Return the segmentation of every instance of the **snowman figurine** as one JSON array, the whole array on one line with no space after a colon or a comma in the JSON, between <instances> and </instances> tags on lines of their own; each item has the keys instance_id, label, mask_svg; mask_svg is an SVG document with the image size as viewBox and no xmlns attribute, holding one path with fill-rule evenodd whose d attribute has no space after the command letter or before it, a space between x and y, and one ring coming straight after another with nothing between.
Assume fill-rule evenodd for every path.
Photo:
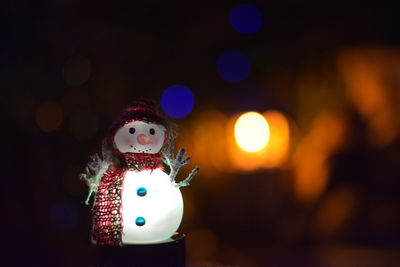
<instances>
[{"instance_id":1,"label":"snowman figurine","mask_svg":"<svg viewBox=\"0 0 400 267\"><path fill-rule=\"evenodd\" d=\"M121 246L125 244L147 244L165 242L175 233L181 223L183 212L183 202L180 187L187 186L199 168L194 168L184 180L180 182L174 181L180 168L189 162L189 158L185 156L185 151L181 148L175 158L173 154L173 145L174 137L171 125L161 116L153 102L141 99L132 103L119 117L111 127L106 138L103 142L101 159L97 154L93 156L81 178L86 181L89 187L89 193L85 203L89 204L90 200L94 199L92 210L93 227L92 232L92 242L97 245L116 246ZM168 167L169 175L165 172L163 163Z\"/></svg>"}]
</instances>

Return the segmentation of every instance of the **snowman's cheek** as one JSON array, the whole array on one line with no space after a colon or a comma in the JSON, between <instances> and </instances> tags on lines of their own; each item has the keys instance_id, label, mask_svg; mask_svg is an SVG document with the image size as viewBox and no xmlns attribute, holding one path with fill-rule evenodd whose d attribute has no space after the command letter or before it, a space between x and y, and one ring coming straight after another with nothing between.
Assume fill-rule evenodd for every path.
<instances>
[{"instance_id":1,"label":"snowman's cheek","mask_svg":"<svg viewBox=\"0 0 400 267\"><path fill-rule=\"evenodd\" d=\"M157 140L157 142L151 146L158 149L160 149L162 147L163 143L163 141L161 140Z\"/></svg>"},{"instance_id":2,"label":"snowman's cheek","mask_svg":"<svg viewBox=\"0 0 400 267\"><path fill-rule=\"evenodd\" d=\"M156 146L160 146L158 145L162 144L162 140L158 139L155 139L155 141L153 145Z\"/></svg>"},{"instance_id":3,"label":"snowman's cheek","mask_svg":"<svg viewBox=\"0 0 400 267\"><path fill-rule=\"evenodd\" d=\"M124 145L129 146L133 143L131 139L127 138L125 139L124 140Z\"/></svg>"},{"instance_id":4,"label":"snowman's cheek","mask_svg":"<svg viewBox=\"0 0 400 267\"><path fill-rule=\"evenodd\" d=\"M135 143L131 141L133 140L126 138L122 140L122 144L121 144L122 146L120 147L122 147L126 150L131 148L136 145L134 144Z\"/></svg>"}]
</instances>

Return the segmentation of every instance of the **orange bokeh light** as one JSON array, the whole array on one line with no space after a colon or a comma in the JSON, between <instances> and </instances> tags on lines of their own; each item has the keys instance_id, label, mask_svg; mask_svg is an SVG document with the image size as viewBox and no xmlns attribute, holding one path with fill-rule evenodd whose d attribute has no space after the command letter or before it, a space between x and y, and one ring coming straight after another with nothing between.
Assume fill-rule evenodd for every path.
<instances>
[{"instance_id":1,"label":"orange bokeh light","mask_svg":"<svg viewBox=\"0 0 400 267\"><path fill-rule=\"evenodd\" d=\"M227 118L224 114L215 109L207 108L194 115L191 131L183 135L182 139L185 143L180 146L185 147L191 147L194 149L191 153L193 161L202 168L202 172L212 176L216 172L228 172L230 167L230 162L226 155L227 145L225 133L226 132Z\"/></svg>"},{"instance_id":2,"label":"orange bokeh light","mask_svg":"<svg viewBox=\"0 0 400 267\"><path fill-rule=\"evenodd\" d=\"M372 146L381 148L387 146L399 136L400 132L400 126L398 98L398 88L394 85L398 84L400 72L398 66L400 55L397 51L385 50L377 48L368 48L364 49L350 50L344 52L339 59L339 68L346 86L346 92L349 99L363 119L366 121L368 128L368 141Z\"/></svg>"},{"instance_id":3,"label":"orange bokeh light","mask_svg":"<svg viewBox=\"0 0 400 267\"><path fill-rule=\"evenodd\" d=\"M302 203L310 203L316 200L324 193L329 180L330 166L329 157L339 149L344 143L346 131L346 123L343 116L339 113L331 111L325 111L320 114L314 119L309 132L301 141L297 147L293 158L295 195Z\"/></svg>"},{"instance_id":4,"label":"orange bokeh light","mask_svg":"<svg viewBox=\"0 0 400 267\"><path fill-rule=\"evenodd\" d=\"M63 119L63 114L61 106L57 103L53 101L49 101L40 105L36 113L36 121L39 128L44 132L52 132L54 131L60 126Z\"/></svg>"},{"instance_id":5,"label":"orange bokeh light","mask_svg":"<svg viewBox=\"0 0 400 267\"><path fill-rule=\"evenodd\" d=\"M242 114L237 114L229 118L225 115L216 109L206 108L195 114L190 122L185 129L180 129L178 143L177 147L192 147L190 154L193 162L200 166L205 177L213 177L219 173L230 173L238 171L251 171L261 169L279 168L283 167L288 155L290 146L290 128L288 120L285 115L278 111L272 110L260 114L269 126L269 136L268 140L261 150L256 152L247 152L239 147L235 139L234 131L237 120ZM217 181L222 182L223 178Z\"/></svg>"},{"instance_id":6,"label":"orange bokeh light","mask_svg":"<svg viewBox=\"0 0 400 267\"><path fill-rule=\"evenodd\" d=\"M327 237L336 235L343 228L345 224L354 213L357 203L358 194L355 190L349 187L339 187L327 195L322 202L318 210L314 222L315 226L315 232L318 236L323 237Z\"/></svg>"},{"instance_id":7,"label":"orange bokeh light","mask_svg":"<svg viewBox=\"0 0 400 267\"><path fill-rule=\"evenodd\" d=\"M266 119L269 123L270 127L270 138L268 146L266 149L265 167L270 168L274 168L282 166L286 159L289 151L290 141L290 129L288 121L284 115L280 112L275 110L270 110L263 114Z\"/></svg>"}]
</instances>

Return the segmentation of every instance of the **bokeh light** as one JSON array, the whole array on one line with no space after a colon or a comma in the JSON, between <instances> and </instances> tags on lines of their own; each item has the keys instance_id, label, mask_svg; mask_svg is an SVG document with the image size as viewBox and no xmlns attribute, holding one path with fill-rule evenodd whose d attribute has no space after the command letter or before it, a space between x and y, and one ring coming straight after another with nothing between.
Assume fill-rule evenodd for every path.
<instances>
[{"instance_id":1,"label":"bokeh light","mask_svg":"<svg viewBox=\"0 0 400 267\"><path fill-rule=\"evenodd\" d=\"M247 112L239 117L235 125L234 131L235 139L237 143L240 148L247 152L257 152L261 150L268 144L270 135L268 122L262 115L256 112Z\"/></svg>"},{"instance_id":2,"label":"bokeh light","mask_svg":"<svg viewBox=\"0 0 400 267\"><path fill-rule=\"evenodd\" d=\"M56 130L60 125L63 119L63 112L60 105L57 103L53 101L49 101L44 103L39 106L36 112L36 122L38 126L42 131L47 132L51 132Z\"/></svg>"},{"instance_id":3,"label":"bokeh light","mask_svg":"<svg viewBox=\"0 0 400 267\"><path fill-rule=\"evenodd\" d=\"M190 136L186 137L192 142L185 147L192 147L192 153L198 165L202 167L202 172L207 173L206 177L213 177L218 172L227 172L229 169L229 164L228 159L225 155L226 147L226 140L224 133L226 132L227 118L223 113L215 109L207 108L199 111L196 115L193 121L193 131ZM212 179L214 184L218 184L219 180ZM207 144L212 144L211 146Z\"/></svg>"},{"instance_id":4,"label":"bokeh light","mask_svg":"<svg viewBox=\"0 0 400 267\"><path fill-rule=\"evenodd\" d=\"M258 127L266 121L269 129L269 136L267 139L267 144L262 147L259 151L253 152L249 152L241 148L236 140L235 131L239 118L245 114L237 114L231 117L227 125L227 150L229 155L232 172L233 171L249 172L262 169L281 169L285 168L290 148L290 127L288 118L284 114L277 110L268 110L262 114L256 113L263 118L262 123L257 123ZM253 141L255 138L248 138ZM258 146L263 143L257 143Z\"/></svg>"},{"instance_id":5,"label":"bokeh light","mask_svg":"<svg viewBox=\"0 0 400 267\"><path fill-rule=\"evenodd\" d=\"M165 90L161 96L160 101L161 107L165 113L169 116L173 118L182 118L188 115L192 110L194 106L194 97L191 91L188 87L181 85L172 85Z\"/></svg>"},{"instance_id":6,"label":"bokeh light","mask_svg":"<svg viewBox=\"0 0 400 267\"><path fill-rule=\"evenodd\" d=\"M232 186L233 180L231 173L233 169L230 158L227 154L228 149L227 128L229 118L223 113L216 108L206 107L202 107L194 112L190 120L186 122L185 127L179 127L179 138L176 139L175 147L192 148L188 152L191 159L188 165L184 167L183 173L189 171L196 166L201 166L201 179L193 181L193 186L200 182L211 191L221 193L227 191ZM185 199L185 214L186 212L186 201Z\"/></svg>"},{"instance_id":7,"label":"bokeh light","mask_svg":"<svg viewBox=\"0 0 400 267\"><path fill-rule=\"evenodd\" d=\"M343 76L346 87L346 94L358 112L367 124L367 138L372 147L380 148L384 147L395 141L400 136L399 109L398 100L400 100L398 86L392 86L392 84L398 84L397 80L400 74L398 63L400 59L400 55L392 51L383 53L377 49L369 49L366 51L350 50L344 51L338 61L339 69ZM391 82L382 82L383 80Z\"/></svg>"},{"instance_id":8,"label":"bokeh light","mask_svg":"<svg viewBox=\"0 0 400 267\"><path fill-rule=\"evenodd\" d=\"M63 71L63 75L66 82L68 84L72 86L78 86L84 84L90 78L91 70L91 66L90 62L86 57L80 56L74 56L67 60L67 61L64 66Z\"/></svg>"},{"instance_id":9,"label":"bokeh light","mask_svg":"<svg viewBox=\"0 0 400 267\"><path fill-rule=\"evenodd\" d=\"M290 128L288 120L285 115L280 112L276 110L269 110L263 114L267 121L268 122L270 131L269 142L264 155L265 159L265 167L272 168L276 168L282 166L287 157L289 151L290 141Z\"/></svg>"},{"instance_id":10,"label":"bokeh light","mask_svg":"<svg viewBox=\"0 0 400 267\"><path fill-rule=\"evenodd\" d=\"M234 7L230 12L230 23L233 28L238 32L244 34L252 34L258 31L262 28L263 24L263 18L261 12L255 6L248 4L239 4Z\"/></svg>"},{"instance_id":11,"label":"bokeh light","mask_svg":"<svg viewBox=\"0 0 400 267\"><path fill-rule=\"evenodd\" d=\"M346 122L344 118L340 113L333 111L326 111L319 114L313 121L310 130L297 146L293 156L294 182L294 186L296 197L303 203L311 203L317 200L325 191L330 179L331 165L329 160L330 156L337 152L340 147L343 146L347 130Z\"/></svg>"},{"instance_id":12,"label":"bokeh light","mask_svg":"<svg viewBox=\"0 0 400 267\"><path fill-rule=\"evenodd\" d=\"M352 187L346 186L342 186L337 188L333 191L328 193L325 199L322 200L318 210L317 211L314 220L314 230L317 235L321 237L326 237L333 236L338 233L344 228L346 221L352 216L354 216L354 211L356 207L357 203L358 194Z\"/></svg>"},{"instance_id":13,"label":"bokeh light","mask_svg":"<svg viewBox=\"0 0 400 267\"><path fill-rule=\"evenodd\" d=\"M328 182L330 170L326 154L316 150L307 148L307 143L301 143L295 152L294 159L294 178L295 176L294 185L295 193L298 200L302 203L311 203L317 200L323 194L326 189Z\"/></svg>"},{"instance_id":14,"label":"bokeh light","mask_svg":"<svg viewBox=\"0 0 400 267\"><path fill-rule=\"evenodd\" d=\"M266 121L269 127L269 134L268 143L260 150L256 152L249 152L239 147L235 137L235 127L238 120L242 114L236 114L229 117L217 109L208 107L197 110L189 124L183 129L179 130L178 147L192 147L191 154L192 161L201 167L205 180L212 182L212 188L216 190L229 187L232 180L230 174L240 170L245 172L262 169L274 169L287 167L287 162L290 149L290 135L291 131L288 116L277 110L270 110L258 115L264 117L262 122ZM215 179L216 175L220 178Z\"/></svg>"},{"instance_id":15,"label":"bokeh light","mask_svg":"<svg viewBox=\"0 0 400 267\"><path fill-rule=\"evenodd\" d=\"M51 217L53 222L60 228L65 231L71 231L75 229L77 225L78 219L77 211L70 203L64 202L58 202L53 205L51 212Z\"/></svg>"},{"instance_id":16,"label":"bokeh light","mask_svg":"<svg viewBox=\"0 0 400 267\"><path fill-rule=\"evenodd\" d=\"M72 134L76 139L81 140L87 140L93 138L96 134L98 130L98 119L95 113L86 110L82 110L72 114L69 121L70 130Z\"/></svg>"},{"instance_id":17,"label":"bokeh light","mask_svg":"<svg viewBox=\"0 0 400 267\"><path fill-rule=\"evenodd\" d=\"M221 54L217 60L216 68L218 73L222 79L228 82L235 83L245 80L249 76L251 69L251 65L249 60L247 56L237 51L228 51Z\"/></svg>"}]
</instances>

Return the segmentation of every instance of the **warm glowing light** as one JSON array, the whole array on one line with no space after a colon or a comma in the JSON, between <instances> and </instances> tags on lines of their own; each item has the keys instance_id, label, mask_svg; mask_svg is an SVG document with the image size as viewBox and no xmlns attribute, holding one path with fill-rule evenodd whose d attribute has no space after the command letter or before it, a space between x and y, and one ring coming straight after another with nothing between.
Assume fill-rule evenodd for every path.
<instances>
[{"instance_id":1,"label":"warm glowing light","mask_svg":"<svg viewBox=\"0 0 400 267\"><path fill-rule=\"evenodd\" d=\"M304 203L311 203L319 199L325 191L329 183L330 175L330 164L329 157L333 154L344 144L346 129L345 121L341 115L335 112L327 111L318 115L313 122L310 130L297 147L293 158L295 179L294 186L296 194L299 200Z\"/></svg>"},{"instance_id":2,"label":"warm glowing light","mask_svg":"<svg viewBox=\"0 0 400 267\"><path fill-rule=\"evenodd\" d=\"M262 114L254 113L263 117L263 121L254 123L258 126L264 125L266 120L268 127L268 137L262 139L263 141L267 140L267 144L263 146L261 142L255 143L262 146L262 149L251 153L240 146L237 140L236 131L237 123L242 116L236 115L229 120L227 127L228 135L227 142L229 154L233 169L237 171L243 171L247 172L262 169L285 168L290 147L290 127L288 118L284 114L277 110L268 110ZM243 127L249 129L250 133L255 131L260 132L257 128L251 128L244 125ZM255 138L250 136L248 139L255 140Z\"/></svg>"},{"instance_id":3,"label":"warm glowing light","mask_svg":"<svg viewBox=\"0 0 400 267\"><path fill-rule=\"evenodd\" d=\"M327 155L312 149L308 149L306 143L301 143L297 149L294 156L294 172L295 176L294 185L296 196L302 203L311 203L319 198L324 192L328 184L329 176L330 169L327 163Z\"/></svg>"},{"instance_id":4,"label":"warm glowing light","mask_svg":"<svg viewBox=\"0 0 400 267\"><path fill-rule=\"evenodd\" d=\"M268 168L276 168L281 166L285 161L287 157L289 149L290 141L290 130L289 123L286 117L280 112L276 110L270 110L262 114L268 122L270 129L270 136L268 145L263 156L265 160L264 166Z\"/></svg>"},{"instance_id":5,"label":"warm glowing light","mask_svg":"<svg viewBox=\"0 0 400 267\"><path fill-rule=\"evenodd\" d=\"M194 118L193 125L193 132L187 135L186 138L181 138L181 140L185 139L190 140L191 144L186 145L182 144L182 147L194 147L193 156L193 161L197 162L202 168L202 172L207 173L208 178L212 177L219 172L228 172L230 169L230 165L229 160L226 156L227 144L227 139L225 136L227 125L227 117L222 113L217 110L211 108L207 108L199 111ZM213 183L219 183L221 179L216 180L215 178L211 178ZM207 132L203 130L207 128ZM211 146L206 144L214 144Z\"/></svg>"},{"instance_id":6,"label":"warm glowing light","mask_svg":"<svg viewBox=\"0 0 400 267\"><path fill-rule=\"evenodd\" d=\"M398 138L400 131L398 120L399 108L397 97L392 96L397 95L398 87L391 84L397 84L399 80L399 71L398 64L400 57L398 52L382 49L367 48L369 49L356 50L344 52L340 58L339 63L339 68L344 78L346 93L357 111L365 121L367 128L367 140L373 147L382 148L387 146ZM394 70L390 73L388 70Z\"/></svg>"},{"instance_id":7,"label":"warm glowing light","mask_svg":"<svg viewBox=\"0 0 400 267\"><path fill-rule=\"evenodd\" d=\"M242 149L247 152L256 152L260 151L268 145L270 132L268 123L266 119L260 114L256 112L247 112L239 117L235 124L234 130L234 134L237 145Z\"/></svg>"}]
</instances>

